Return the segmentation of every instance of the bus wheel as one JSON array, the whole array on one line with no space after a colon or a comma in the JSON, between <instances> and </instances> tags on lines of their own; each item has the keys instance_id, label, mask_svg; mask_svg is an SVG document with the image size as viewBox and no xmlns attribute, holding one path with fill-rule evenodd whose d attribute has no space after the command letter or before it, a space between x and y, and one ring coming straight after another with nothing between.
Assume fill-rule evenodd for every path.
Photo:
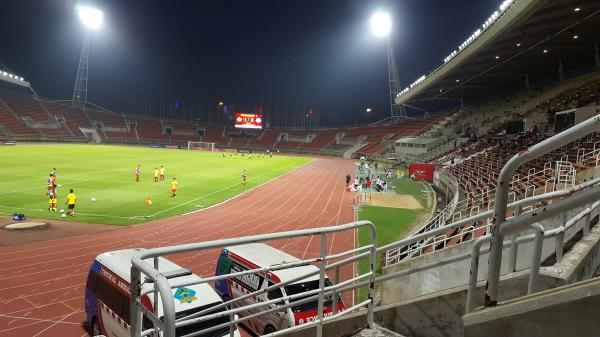
<instances>
[{"instance_id":1,"label":"bus wheel","mask_svg":"<svg viewBox=\"0 0 600 337\"><path fill-rule=\"evenodd\" d=\"M99 324L98 320L95 317L92 321L91 330L91 335L94 336L101 336L102 334Z\"/></svg>"},{"instance_id":2,"label":"bus wheel","mask_svg":"<svg viewBox=\"0 0 600 337\"><path fill-rule=\"evenodd\" d=\"M276 331L275 328L269 325L269 326L266 327L264 331L264 334L268 334L272 333Z\"/></svg>"}]
</instances>

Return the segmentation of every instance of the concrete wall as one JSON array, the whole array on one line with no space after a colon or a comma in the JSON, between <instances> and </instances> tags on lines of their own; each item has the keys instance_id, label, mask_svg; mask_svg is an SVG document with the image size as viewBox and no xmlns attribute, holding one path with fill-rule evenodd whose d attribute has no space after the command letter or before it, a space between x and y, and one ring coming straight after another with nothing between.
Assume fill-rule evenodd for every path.
<instances>
[{"instance_id":1,"label":"concrete wall","mask_svg":"<svg viewBox=\"0 0 600 337\"><path fill-rule=\"evenodd\" d=\"M382 283L381 290L381 297L383 305L392 303L456 287L467 285L470 272L470 258L464 260L447 264L426 270L416 272ZM450 258L472 252L474 241L469 241L458 245L442 249L436 252L409 259L383 269L383 275L398 271L415 269L425 264L445 261ZM533 247L533 242L519 245L518 250L516 270L523 270L531 267L531 254ZM546 239L543 246L542 260L552 255L555 250L555 239ZM483 253L480 258L478 280L485 279L487 275L488 255ZM505 275L513 271L508 269L509 265L509 248L505 248L503 252L501 274ZM554 228L565 221L565 216L554 219L549 219L541 222L545 229ZM580 225L568 231L565 236L568 240L582 226ZM587 206L583 206L567 213L566 217L569 218L578 213ZM524 231L522 235L533 234L529 231Z\"/></svg>"},{"instance_id":2,"label":"concrete wall","mask_svg":"<svg viewBox=\"0 0 600 337\"><path fill-rule=\"evenodd\" d=\"M464 316L464 337L470 337L502 337L506 336L517 337L543 336L548 337L583 337L600 335L600 279L593 279L581 283L541 292L518 299L494 308L487 308Z\"/></svg>"}]
</instances>

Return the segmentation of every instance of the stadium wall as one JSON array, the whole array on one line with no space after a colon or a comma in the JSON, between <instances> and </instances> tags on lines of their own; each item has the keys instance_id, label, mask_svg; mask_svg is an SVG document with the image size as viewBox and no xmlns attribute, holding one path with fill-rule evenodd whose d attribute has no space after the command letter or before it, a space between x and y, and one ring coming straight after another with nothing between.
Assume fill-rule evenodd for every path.
<instances>
[{"instance_id":1,"label":"stadium wall","mask_svg":"<svg viewBox=\"0 0 600 337\"><path fill-rule=\"evenodd\" d=\"M470 258L429 269L413 273L382 283L381 292L382 304L388 304L421 296L465 285L467 285L470 271ZM399 263L385 267L382 271L384 275L404 270L417 268L426 264L442 262L450 258L471 253L475 240L470 241L416 257L404 260ZM519 244L518 249L516 271L523 270L531 267L531 256L533 248L533 242ZM582 206L571 211L555 219L546 220L541 222L546 230L558 227L568 219L584 210L588 205ZM555 251L555 240L544 240L542 255L542 261L551 256ZM481 255L479 264L478 279L483 279L487 277L487 265L488 253ZM513 272L509 269L510 247L506 247L502 256L502 276ZM565 239L569 241L581 227L581 224L565 234ZM533 234L524 231L522 235ZM597 216L598 211L591 216Z\"/></svg>"}]
</instances>

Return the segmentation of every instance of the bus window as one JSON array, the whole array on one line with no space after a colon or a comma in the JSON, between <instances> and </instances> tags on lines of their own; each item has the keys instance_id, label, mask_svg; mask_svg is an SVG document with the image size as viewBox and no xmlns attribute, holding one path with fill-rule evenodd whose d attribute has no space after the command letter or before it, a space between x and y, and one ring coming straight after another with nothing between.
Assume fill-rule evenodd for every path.
<instances>
[{"instance_id":1,"label":"bus window","mask_svg":"<svg viewBox=\"0 0 600 337\"><path fill-rule=\"evenodd\" d=\"M317 280L312 281L294 284L289 285L285 287L286 294L289 295L304 293L311 290L319 289L319 281ZM293 313L315 310L318 308L318 300L316 299L313 301L297 305L292 307L292 311ZM332 305L332 295L325 297L324 308L328 307ZM325 287L332 286L331 282L327 279L325 279ZM301 297L294 300L298 301L306 297Z\"/></svg>"},{"instance_id":2,"label":"bus window","mask_svg":"<svg viewBox=\"0 0 600 337\"><path fill-rule=\"evenodd\" d=\"M100 277L98 280L96 294L104 303L107 306L116 314L121 317L123 317L123 310L124 302L126 299L124 295L122 294L104 279Z\"/></svg>"},{"instance_id":3,"label":"bus window","mask_svg":"<svg viewBox=\"0 0 600 337\"><path fill-rule=\"evenodd\" d=\"M272 300L280 298L283 296L281 290L281 288L277 288L277 289L272 290L267 293L267 298L270 300ZM269 288L270 287L274 285L274 283L270 282L268 284ZM282 304L282 302L278 302L277 304Z\"/></svg>"}]
</instances>

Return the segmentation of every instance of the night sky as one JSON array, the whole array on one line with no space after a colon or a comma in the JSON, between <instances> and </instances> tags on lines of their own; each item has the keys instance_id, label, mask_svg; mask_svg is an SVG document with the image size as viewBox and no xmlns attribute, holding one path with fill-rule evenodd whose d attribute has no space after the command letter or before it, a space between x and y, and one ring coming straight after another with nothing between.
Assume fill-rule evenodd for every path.
<instances>
[{"instance_id":1,"label":"night sky","mask_svg":"<svg viewBox=\"0 0 600 337\"><path fill-rule=\"evenodd\" d=\"M374 121L386 116L388 95L387 68L384 39L377 38L370 32L369 17L378 8L388 9L393 19L393 38L401 83L405 86L442 63L443 59L486 20L499 5L501 0L413 0L379 1L353 0L178 1L107 0L89 2L104 11L104 26L92 36L88 92L90 100L101 105L124 109L126 102L139 101L162 103L181 101L210 103L221 100L237 106L262 104L313 107L320 113L339 112L343 121L348 123ZM2 36L0 51L0 66L28 79L40 96L55 99L70 99L82 41L83 29L74 12L75 0L3 0L0 5L0 29ZM369 117L364 112L365 107L372 107L374 111Z\"/></svg>"}]
</instances>

